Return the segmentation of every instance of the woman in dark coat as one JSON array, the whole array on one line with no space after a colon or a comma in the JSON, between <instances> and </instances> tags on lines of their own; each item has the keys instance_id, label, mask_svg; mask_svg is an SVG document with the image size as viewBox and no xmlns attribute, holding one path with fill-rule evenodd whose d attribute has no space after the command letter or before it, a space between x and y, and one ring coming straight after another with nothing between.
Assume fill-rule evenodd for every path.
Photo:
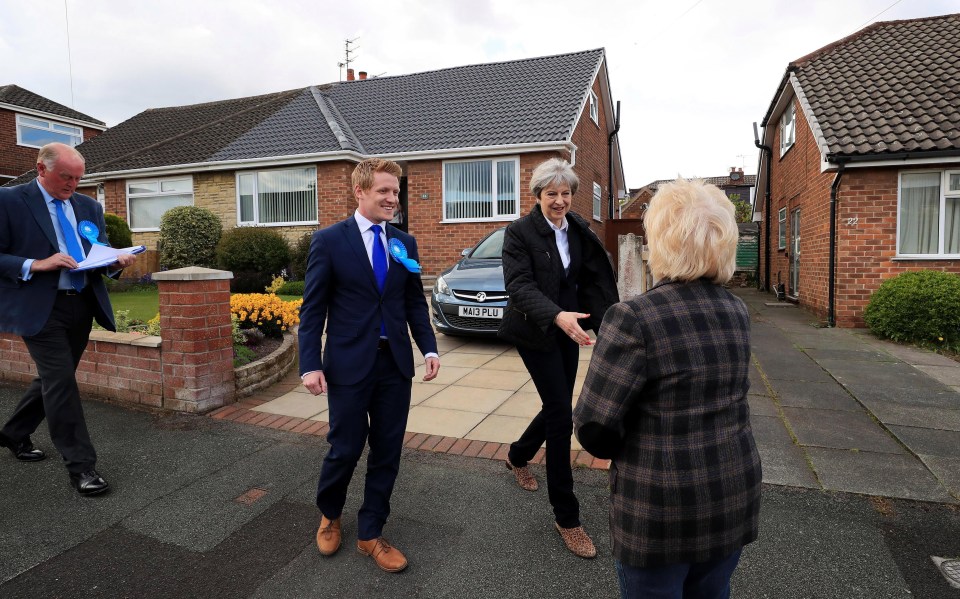
<instances>
[{"instance_id":1,"label":"woman in dark coat","mask_svg":"<svg viewBox=\"0 0 960 599\"><path fill-rule=\"evenodd\" d=\"M505 231L503 254L504 280L509 299L499 331L499 337L514 343L539 393L543 407L518 440L511 445L505 465L513 471L520 488L536 491L539 483L526 466L545 441L548 496L555 515L555 525L567 548L580 557L590 558L596 555L595 547L580 523L578 502L574 494L570 457L572 426L572 398L579 357L579 346L590 345L591 339L584 329L597 330L608 307L618 300L615 278L609 258L600 241L583 218L569 210L579 180L568 162L551 158L533 171L530 187L538 201L529 214L510 224Z\"/></svg>"},{"instance_id":2,"label":"woman in dark coat","mask_svg":"<svg viewBox=\"0 0 960 599\"><path fill-rule=\"evenodd\" d=\"M747 398L750 357L749 315L745 303L722 287L734 272L738 234L732 203L714 186L680 180L660 187L644 216L649 249L649 268L658 282L649 292L613 306L606 315L574 416L578 439L596 457L610 458L611 538L623 597L729 598L730 579L743 547L757 538L760 503L761 467L751 428Z\"/></svg>"}]
</instances>

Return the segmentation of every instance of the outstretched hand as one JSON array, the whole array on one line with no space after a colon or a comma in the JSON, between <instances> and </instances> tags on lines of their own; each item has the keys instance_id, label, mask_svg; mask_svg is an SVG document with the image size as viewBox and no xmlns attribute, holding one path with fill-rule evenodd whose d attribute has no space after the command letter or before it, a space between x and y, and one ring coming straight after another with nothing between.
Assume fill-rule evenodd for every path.
<instances>
[{"instance_id":1,"label":"outstretched hand","mask_svg":"<svg viewBox=\"0 0 960 599\"><path fill-rule=\"evenodd\" d=\"M582 313L562 311L555 318L554 323L568 336L580 346L590 346L592 342L589 336L580 326L578 322L579 319L587 318L591 315Z\"/></svg>"}]
</instances>

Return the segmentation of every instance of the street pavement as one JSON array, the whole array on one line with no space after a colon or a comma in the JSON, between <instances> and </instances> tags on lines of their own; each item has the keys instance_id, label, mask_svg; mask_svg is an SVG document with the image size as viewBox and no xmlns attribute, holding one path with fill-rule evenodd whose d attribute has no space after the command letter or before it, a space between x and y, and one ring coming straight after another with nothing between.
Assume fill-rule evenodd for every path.
<instances>
[{"instance_id":1,"label":"street pavement","mask_svg":"<svg viewBox=\"0 0 960 599\"><path fill-rule=\"evenodd\" d=\"M596 560L582 560L565 551L554 529L545 490L522 492L499 461L406 449L385 536L408 554L410 568L399 575L385 574L353 548L363 477L352 483L344 519L344 546L333 558L320 557L313 542L318 518L313 499L319 465L327 446L323 438L203 417L149 412L92 400L84 405L100 458L98 468L114 487L105 497L81 498L68 486L66 473L56 458L29 465L0 454L0 597L497 597L616 597L617 585L608 543L606 472L593 468L574 469L584 524L601 551ZM814 318L792 306L767 306L771 297L740 290L753 314L752 421L764 463L764 488L760 539L746 549L733 581L733 597L778 598L959 598L960 591L949 586L930 557L960 558L960 408L956 367L929 353L877 341L864 332L817 328ZM23 388L0 385L0 415L10 414ZM53 454L48 435L42 429L34 437L35 444ZM543 466L532 466L542 480Z\"/></svg>"}]
</instances>

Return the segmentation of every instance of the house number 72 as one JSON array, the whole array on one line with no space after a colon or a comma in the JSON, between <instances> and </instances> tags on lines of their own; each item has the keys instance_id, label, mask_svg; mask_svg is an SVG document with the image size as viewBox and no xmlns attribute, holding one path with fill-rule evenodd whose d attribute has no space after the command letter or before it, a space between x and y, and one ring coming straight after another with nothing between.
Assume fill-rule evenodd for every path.
<instances>
[{"instance_id":1,"label":"house number 72","mask_svg":"<svg viewBox=\"0 0 960 599\"><path fill-rule=\"evenodd\" d=\"M850 218L846 218L846 225L849 226L856 226L858 223L859 218L857 217L854 217Z\"/></svg>"}]
</instances>

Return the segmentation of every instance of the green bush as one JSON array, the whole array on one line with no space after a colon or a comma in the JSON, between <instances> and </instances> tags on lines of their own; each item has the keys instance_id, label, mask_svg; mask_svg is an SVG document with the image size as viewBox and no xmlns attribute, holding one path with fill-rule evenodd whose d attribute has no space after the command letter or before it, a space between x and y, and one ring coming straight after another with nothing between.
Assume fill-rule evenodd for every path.
<instances>
[{"instance_id":1,"label":"green bush","mask_svg":"<svg viewBox=\"0 0 960 599\"><path fill-rule=\"evenodd\" d=\"M297 280L295 281L286 281L277 291L277 295L303 296L304 291L305 282L302 280Z\"/></svg>"},{"instance_id":2,"label":"green bush","mask_svg":"<svg viewBox=\"0 0 960 599\"><path fill-rule=\"evenodd\" d=\"M108 240L111 246L117 248L124 248L132 246L132 235L128 225L122 218L112 213L105 213L104 217L106 225L106 232Z\"/></svg>"},{"instance_id":3,"label":"green bush","mask_svg":"<svg viewBox=\"0 0 960 599\"><path fill-rule=\"evenodd\" d=\"M287 268L290 258L290 251L286 241L276 230L258 227L241 227L224 232L216 249L216 258L218 267L232 272L234 276L231 282L231 290L236 293L259 293L272 282L274 275Z\"/></svg>"},{"instance_id":4,"label":"green bush","mask_svg":"<svg viewBox=\"0 0 960 599\"><path fill-rule=\"evenodd\" d=\"M308 256L313 233L311 232L305 234L296 241L291 250L290 273L292 279L303 281L305 278Z\"/></svg>"},{"instance_id":5,"label":"green bush","mask_svg":"<svg viewBox=\"0 0 960 599\"><path fill-rule=\"evenodd\" d=\"M215 266L215 251L222 234L222 224L218 217L208 209L192 206L180 206L168 210L161 219L158 247L160 257L159 261L161 269L173 269L190 266L197 266L211 268Z\"/></svg>"},{"instance_id":6,"label":"green bush","mask_svg":"<svg viewBox=\"0 0 960 599\"><path fill-rule=\"evenodd\" d=\"M900 341L955 350L960 349L960 275L927 270L903 273L883 282L877 291L872 295L864 315L867 326L875 335Z\"/></svg>"}]
</instances>

